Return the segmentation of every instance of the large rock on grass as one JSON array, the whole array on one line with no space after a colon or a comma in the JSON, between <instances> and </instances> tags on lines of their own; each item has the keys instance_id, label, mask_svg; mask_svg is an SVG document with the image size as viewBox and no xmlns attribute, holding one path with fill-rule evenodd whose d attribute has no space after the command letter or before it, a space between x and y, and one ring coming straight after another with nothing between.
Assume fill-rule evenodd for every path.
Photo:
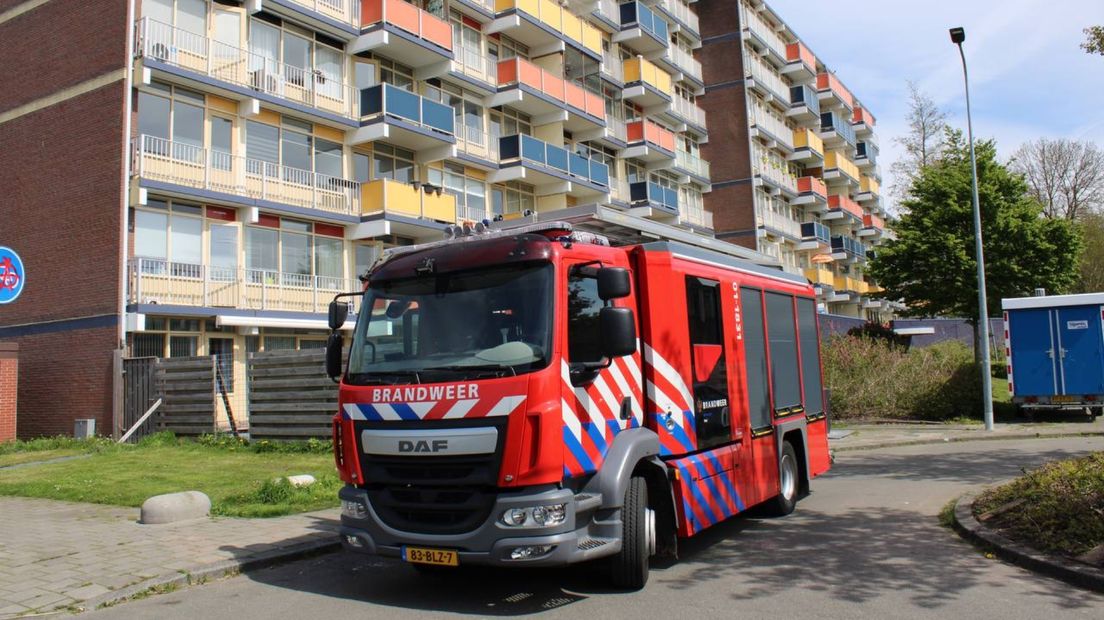
<instances>
[{"instance_id":1,"label":"large rock on grass","mask_svg":"<svg viewBox=\"0 0 1104 620\"><path fill-rule=\"evenodd\" d=\"M163 524L202 518L209 516L212 503L206 494L196 491L186 491L155 496L146 500L141 507L140 524Z\"/></svg>"}]
</instances>

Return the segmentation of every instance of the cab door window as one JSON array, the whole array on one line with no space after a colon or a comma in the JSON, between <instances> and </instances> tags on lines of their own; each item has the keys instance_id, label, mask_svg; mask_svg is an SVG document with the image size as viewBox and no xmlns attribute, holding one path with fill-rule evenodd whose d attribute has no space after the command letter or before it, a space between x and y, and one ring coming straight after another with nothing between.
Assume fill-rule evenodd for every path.
<instances>
[{"instance_id":1,"label":"cab door window","mask_svg":"<svg viewBox=\"0 0 1104 620\"><path fill-rule=\"evenodd\" d=\"M729 441L731 420L728 396L728 379L724 344L719 282L690 276L686 280L687 311L692 359L691 363L695 414L695 426L699 448L707 448Z\"/></svg>"},{"instance_id":2,"label":"cab door window","mask_svg":"<svg viewBox=\"0 0 1104 620\"><path fill-rule=\"evenodd\" d=\"M599 321L599 314L605 303L598 295L597 278L583 273L573 271L568 278L568 358L570 363L575 364L591 362L601 362L604 358L601 348L601 337Z\"/></svg>"}]
</instances>

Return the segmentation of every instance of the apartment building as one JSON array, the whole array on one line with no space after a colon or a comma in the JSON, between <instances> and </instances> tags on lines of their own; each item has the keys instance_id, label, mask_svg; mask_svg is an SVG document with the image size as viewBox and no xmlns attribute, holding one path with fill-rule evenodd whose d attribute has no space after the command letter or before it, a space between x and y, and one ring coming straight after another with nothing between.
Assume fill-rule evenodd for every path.
<instances>
[{"instance_id":1,"label":"apartment building","mask_svg":"<svg viewBox=\"0 0 1104 620\"><path fill-rule=\"evenodd\" d=\"M764 1L755 0L701 0L694 5L701 19L703 46L700 51L707 93L697 101L710 119L711 140L703 148L704 157L712 163L713 191L705 197L706 209L713 214L717 237L774 256L788 272L803 273L817 286L821 312L885 321L900 306L879 297L881 290L864 269L882 239L887 237L881 198L876 119L871 112Z\"/></svg>"},{"instance_id":2,"label":"apartment building","mask_svg":"<svg viewBox=\"0 0 1104 620\"><path fill-rule=\"evenodd\" d=\"M651 2L603 0L97 0L82 2L0 0L0 56L14 71L0 78L0 162L1 242L24 255L27 287L19 302L0 310L0 338L22 341L21 435L71 432L73 418L92 417L107 434L120 397L117 357L216 355L237 412L245 403L245 361L251 352L324 346L326 305L336 292L359 289L361 276L386 247L439 239L448 224L518 217L566 219L630 239L659 237L688 240L769 262L765 256L712 239L712 219L704 204L712 175L701 149L707 140L706 117L696 98L704 93L699 17L685 0Z\"/></svg>"}]
</instances>

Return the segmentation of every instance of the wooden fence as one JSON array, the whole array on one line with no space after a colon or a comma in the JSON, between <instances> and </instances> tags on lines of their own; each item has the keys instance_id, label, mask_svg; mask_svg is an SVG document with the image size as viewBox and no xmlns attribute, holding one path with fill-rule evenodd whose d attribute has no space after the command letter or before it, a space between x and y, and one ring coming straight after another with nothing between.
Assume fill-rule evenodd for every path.
<instances>
[{"instance_id":1,"label":"wooden fence","mask_svg":"<svg viewBox=\"0 0 1104 620\"><path fill-rule=\"evenodd\" d=\"M214 433L217 428L217 409L216 400L218 394L214 356L162 358L157 363L157 385L163 401L159 411L155 416L158 431L171 431L179 436L191 436Z\"/></svg>"},{"instance_id":2,"label":"wooden fence","mask_svg":"<svg viewBox=\"0 0 1104 620\"><path fill-rule=\"evenodd\" d=\"M158 358L154 357L139 357L122 359L123 371L123 415L119 434L127 432L156 401L160 396L156 380ZM155 428L155 416L151 416L130 436L129 441L133 442L153 432Z\"/></svg>"},{"instance_id":3,"label":"wooden fence","mask_svg":"<svg viewBox=\"0 0 1104 620\"><path fill-rule=\"evenodd\" d=\"M324 373L325 350L259 352L250 354L247 366L248 381L250 439L286 439L331 438L331 419L337 410L338 386Z\"/></svg>"}]
</instances>

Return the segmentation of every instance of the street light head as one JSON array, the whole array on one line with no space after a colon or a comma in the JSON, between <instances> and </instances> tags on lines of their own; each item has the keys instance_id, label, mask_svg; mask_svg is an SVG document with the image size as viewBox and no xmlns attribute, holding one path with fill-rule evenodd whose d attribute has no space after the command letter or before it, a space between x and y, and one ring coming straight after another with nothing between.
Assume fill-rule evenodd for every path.
<instances>
[{"instance_id":1,"label":"street light head","mask_svg":"<svg viewBox=\"0 0 1104 620\"><path fill-rule=\"evenodd\" d=\"M963 27L957 27L949 29L949 31L952 42L956 44L961 44L965 39L965 31Z\"/></svg>"}]
</instances>

